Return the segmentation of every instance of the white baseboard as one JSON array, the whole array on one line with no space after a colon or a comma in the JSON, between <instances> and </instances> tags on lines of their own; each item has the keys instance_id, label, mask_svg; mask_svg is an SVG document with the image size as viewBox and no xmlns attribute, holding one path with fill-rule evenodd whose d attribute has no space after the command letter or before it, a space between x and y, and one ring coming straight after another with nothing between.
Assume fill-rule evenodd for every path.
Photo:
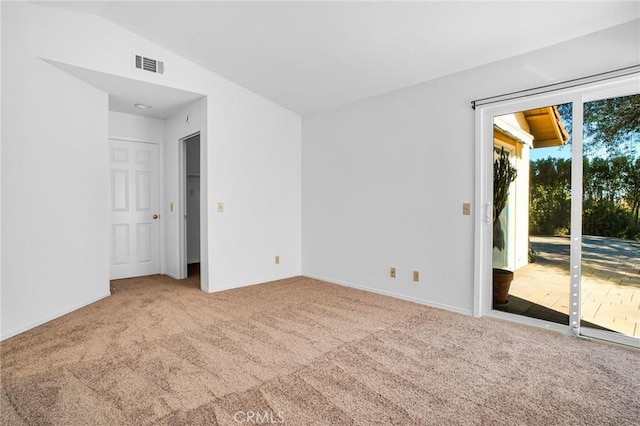
<instances>
[{"instance_id":1,"label":"white baseboard","mask_svg":"<svg viewBox=\"0 0 640 426\"><path fill-rule=\"evenodd\" d=\"M244 283L232 286L218 287L211 289L207 291L203 290L208 293L212 293L229 290L245 287L256 285L266 284L275 281L297 277L302 275L298 273L291 275L286 275L271 277L267 278L267 282L263 280L255 282Z\"/></svg>"},{"instance_id":2,"label":"white baseboard","mask_svg":"<svg viewBox=\"0 0 640 426\"><path fill-rule=\"evenodd\" d=\"M24 332L41 325L86 306L96 302L111 295L110 291L97 297L73 306L69 308L59 311L56 313L32 322L25 326L15 329L3 334L0 338L0 342L4 340L17 335Z\"/></svg>"},{"instance_id":3,"label":"white baseboard","mask_svg":"<svg viewBox=\"0 0 640 426\"><path fill-rule=\"evenodd\" d=\"M472 310L467 310L456 307L427 300L404 295L397 293L381 290L348 282L340 280L333 279L312 274L303 274L304 276L339 285L358 289L399 299L413 302L427 306L441 309L454 312L465 315L470 316L473 314Z\"/></svg>"}]
</instances>

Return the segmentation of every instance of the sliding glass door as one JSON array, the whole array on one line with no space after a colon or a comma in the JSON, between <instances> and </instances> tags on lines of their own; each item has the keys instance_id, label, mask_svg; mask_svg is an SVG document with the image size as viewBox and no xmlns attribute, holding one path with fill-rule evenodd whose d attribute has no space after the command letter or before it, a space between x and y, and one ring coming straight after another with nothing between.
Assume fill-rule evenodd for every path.
<instances>
[{"instance_id":1,"label":"sliding glass door","mask_svg":"<svg viewBox=\"0 0 640 426\"><path fill-rule=\"evenodd\" d=\"M581 226L580 328L581 334L636 345L640 342L640 166L640 88L637 83L626 86L619 85L585 94L583 98L583 148Z\"/></svg>"},{"instance_id":2,"label":"sliding glass door","mask_svg":"<svg viewBox=\"0 0 640 426\"><path fill-rule=\"evenodd\" d=\"M569 326L569 238L571 219L571 151L569 127L571 121L572 103L560 105L549 105L493 116L494 165L493 170L493 236L492 241L493 309L513 314ZM509 169L514 173L511 179L505 171Z\"/></svg>"},{"instance_id":3,"label":"sliding glass door","mask_svg":"<svg viewBox=\"0 0 640 426\"><path fill-rule=\"evenodd\" d=\"M568 332L640 347L640 183L640 78L634 77L481 107L477 111L477 129L480 142L477 168L480 179L476 189L480 203L476 236L476 315L487 314Z\"/></svg>"}]
</instances>

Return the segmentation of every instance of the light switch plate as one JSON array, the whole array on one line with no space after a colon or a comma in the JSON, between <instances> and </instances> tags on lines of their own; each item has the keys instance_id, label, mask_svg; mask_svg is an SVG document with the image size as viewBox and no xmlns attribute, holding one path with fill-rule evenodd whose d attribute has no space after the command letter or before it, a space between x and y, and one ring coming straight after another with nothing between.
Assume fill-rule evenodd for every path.
<instances>
[{"instance_id":1,"label":"light switch plate","mask_svg":"<svg viewBox=\"0 0 640 426\"><path fill-rule=\"evenodd\" d=\"M471 203L463 203L463 215L470 215L471 213Z\"/></svg>"},{"instance_id":2,"label":"light switch plate","mask_svg":"<svg viewBox=\"0 0 640 426\"><path fill-rule=\"evenodd\" d=\"M218 202L217 207L217 211L220 212L224 212L224 203L222 202Z\"/></svg>"}]
</instances>

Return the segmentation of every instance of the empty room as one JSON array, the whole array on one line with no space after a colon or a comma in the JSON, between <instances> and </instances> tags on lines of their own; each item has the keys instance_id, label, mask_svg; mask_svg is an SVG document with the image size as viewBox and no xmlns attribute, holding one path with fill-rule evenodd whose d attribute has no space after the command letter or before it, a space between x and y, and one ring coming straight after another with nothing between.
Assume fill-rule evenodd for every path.
<instances>
[{"instance_id":1,"label":"empty room","mask_svg":"<svg viewBox=\"0 0 640 426\"><path fill-rule=\"evenodd\" d=\"M637 425L640 414L640 5L637 1L369 1L200 1L4 1L0 2L1 39L0 252L0 415L2 425L340 425L344 424Z\"/></svg>"}]
</instances>

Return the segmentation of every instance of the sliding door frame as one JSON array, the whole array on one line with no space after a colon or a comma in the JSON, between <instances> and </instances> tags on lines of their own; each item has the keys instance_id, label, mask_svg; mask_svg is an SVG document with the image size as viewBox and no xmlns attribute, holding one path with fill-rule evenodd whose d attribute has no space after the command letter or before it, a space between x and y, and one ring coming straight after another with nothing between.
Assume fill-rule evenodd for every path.
<instances>
[{"instance_id":1,"label":"sliding door frame","mask_svg":"<svg viewBox=\"0 0 640 426\"><path fill-rule=\"evenodd\" d=\"M581 112L584 103L592 101L617 97L627 96L640 93L640 74L633 77L624 79L619 79L592 87L583 93L580 105ZM578 333L582 336L605 340L640 348L640 339L610 331L600 330L588 327L580 326L580 320L581 316L578 316ZM580 177L582 177L582 161L580 161ZM580 129L583 129L583 122L580 120ZM582 218L582 212L580 212L580 221ZM576 231L581 233L581 227ZM579 199L582 200L582 192ZM572 294L573 292L573 282L572 280ZM576 118L574 114L574 124ZM573 128L578 128L575 124ZM582 190L582 184L579 188ZM582 293L578 290L578 294Z\"/></svg>"},{"instance_id":2,"label":"sliding door frame","mask_svg":"<svg viewBox=\"0 0 640 426\"><path fill-rule=\"evenodd\" d=\"M640 86L640 73L609 80L551 92L476 106L476 148L475 212L474 305L473 310L474 316L490 316L559 331L569 335L581 336L587 334L595 338L601 338L635 346L638 339L626 336L589 329L581 330L580 323L580 299L582 236L582 155L583 103L592 100L626 95L632 93L637 93ZM493 122L495 116L549 106L569 103L573 103L571 209L570 282L570 298L569 325L564 325L494 310L492 306L492 240Z\"/></svg>"}]
</instances>

